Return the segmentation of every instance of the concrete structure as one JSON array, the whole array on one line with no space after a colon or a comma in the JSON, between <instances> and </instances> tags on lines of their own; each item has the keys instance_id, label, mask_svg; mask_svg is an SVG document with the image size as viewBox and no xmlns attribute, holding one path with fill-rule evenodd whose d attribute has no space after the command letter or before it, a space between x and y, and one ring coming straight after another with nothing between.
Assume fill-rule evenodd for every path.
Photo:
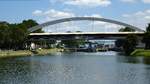
<instances>
[{"instance_id":1,"label":"concrete structure","mask_svg":"<svg viewBox=\"0 0 150 84\"><path fill-rule=\"evenodd\" d=\"M101 32L76 32L72 33L31 33L28 38L32 40L32 39L35 40L43 39L48 40L67 40L71 39L69 40L76 39L80 39L82 38L87 40L91 40L104 39L111 39L113 40L121 38L125 38L127 35L134 34L138 36L140 37L138 38L142 38L144 34L143 32L103 32L105 33Z\"/></svg>"},{"instance_id":2,"label":"concrete structure","mask_svg":"<svg viewBox=\"0 0 150 84\"><path fill-rule=\"evenodd\" d=\"M50 21L33 27L28 29L28 30L30 33L29 38L28 36L30 42L34 41L45 40L67 40L82 39L89 40L106 39L111 39L115 40L120 38L124 38L128 35L133 34L138 36L140 41L141 39L142 38L144 34L144 30L141 29L137 27L133 26L129 24L124 23L119 21L108 19L103 18L91 17L72 17L70 18L66 18ZM41 29L45 27L61 23L65 22L74 21L84 21L82 20L95 21L99 21L111 23L115 24L120 25L131 28L137 31L135 32L74 32L60 33L62 32L56 33L31 33L39 29Z\"/></svg>"},{"instance_id":3,"label":"concrete structure","mask_svg":"<svg viewBox=\"0 0 150 84\"><path fill-rule=\"evenodd\" d=\"M72 17L70 18L59 19L57 20L51 21L38 25L28 29L29 32L33 32L37 30L48 26L53 25L60 23L72 21L80 21L84 20L93 21L99 21L111 23L115 24L120 25L134 29L137 31L142 32L143 32L145 31L137 27L127 24L122 22L109 19L102 18L92 17Z\"/></svg>"}]
</instances>

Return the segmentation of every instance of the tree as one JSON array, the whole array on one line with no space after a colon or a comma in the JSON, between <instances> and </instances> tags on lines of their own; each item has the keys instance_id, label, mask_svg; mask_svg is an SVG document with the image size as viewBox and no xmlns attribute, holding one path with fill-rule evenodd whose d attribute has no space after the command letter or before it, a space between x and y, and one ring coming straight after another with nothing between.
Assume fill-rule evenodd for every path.
<instances>
[{"instance_id":1,"label":"tree","mask_svg":"<svg viewBox=\"0 0 150 84\"><path fill-rule=\"evenodd\" d=\"M25 42L27 39L28 34L29 34L27 29L34 26L38 25L38 23L36 21L32 20L25 20L21 23L17 24L10 24L6 22L1 22L0 25L0 49L16 49L14 50L19 49L23 49L23 46ZM39 31L35 31L38 32L44 32L41 30L37 30Z\"/></svg>"},{"instance_id":2,"label":"tree","mask_svg":"<svg viewBox=\"0 0 150 84\"><path fill-rule=\"evenodd\" d=\"M125 43L125 39L117 39L115 42L116 47L123 47L124 43ZM131 28L127 27L123 28L122 28L118 31L121 32L134 32L135 30Z\"/></svg>"},{"instance_id":3,"label":"tree","mask_svg":"<svg viewBox=\"0 0 150 84\"><path fill-rule=\"evenodd\" d=\"M125 43L125 39L117 39L115 42L116 47L123 47L124 43Z\"/></svg>"},{"instance_id":4,"label":"tree","mask_svg":"<svg viewBox=\"0 0 150 84\"><path fill-rule=\"evenodd\" d=\"M12 42L12 48L16 50L17 49L22 49L25 41L27 38L28 34L27 30L24 25L20 24L10 24L9 27L10 25L10 29L12 33L10 33L10 36L12 40L11 44Z\"/></svg>"},{"instance_id":5,"label":"tree","mask_svg":"<svg viewBox=\"0 0 150 84\"><path fill-rule=\"evenodd\" d=\"M39 24L34 20L31 19L27 20L23 20L22 24L28 29L29 28L34 27L32 26L37 26ZM45 32L41 30L43 29L40 29L33 32L34 33L42 33Z\"/></svg>"},{"instance_id":6,"label":"tree","mask_svg":"<svg viewBox=\"0 0 150 84\"><path fill-rule=\"evenodd\" d=\"M129 27L124 27L126 28L122 28L118 31L121 32L135 32L135 29L133 29Z\"/></svg>"},{"instance_id":7,"label":"tree","mask_svg":"<svg viewBox=\"0 0 150 84\"><path fill-rule=\"evenodd\" d=\"M150 24L149 22L147 29L146 27L146 31L143 38L142 42L145 43L145 49L150 49Z\"/></svg>"},{"instance_id":8,"label":"tree","mask_svg":"<svg viewBox=\"0 0 150 84\"><path fill-rule=\"evenodd\" d=\"M135 49L138 42L137 37L136 35L128 35L125 40L125 42L123 46L123 48L125 52L126 55L130 55Z\"/></svg>"},{"instance_id":9,"label":"tree","mask_svg":"<svg viewBox=\"0 0 150 84\"><path fill-rule=\"evenodd\" d=\"M147 29L146 27L146 32L150 32L150 24L149 22Z\"/></svg>"},{"instance_id":10,"label":"tree","mask_svg":"<svg viewBox=\"0 0 150 84\"><path fill-rule=\"evenodd\" d=\"M115 43L117 47L123 47L123 49L126 55L130 55L135 49L137 45L138 42L137 37L136 35L129 35L124 39L118 39ZM122 28L118 31L121 32L134 32L135 30L131 28L127 27L123 28Z\"/></svg>"},{"instance_id":11,"label":"tree","mask_svg":"<svg viewBox=\"0 0 150 84\"><path fill-rule=\"evenodd\" d=\"M11 44L10 44L12 40L10 36L11 31L9 27L9 25L6 21L5 23L1 23L0 26L0 48L5 49L6 49L6 46L8 50L9 49Z\"/></svg>"}]
</instances>

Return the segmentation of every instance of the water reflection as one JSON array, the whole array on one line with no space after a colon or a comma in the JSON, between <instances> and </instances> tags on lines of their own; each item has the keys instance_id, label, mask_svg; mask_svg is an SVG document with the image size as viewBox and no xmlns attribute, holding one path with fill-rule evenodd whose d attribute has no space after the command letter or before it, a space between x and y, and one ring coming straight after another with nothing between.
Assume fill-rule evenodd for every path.
<instances>
[{"instance_id":1,"label":"water reflection","mask_svg":"<svg viewBox=\"0 0 150 84\"><path fill-rule=\"evenodd\" d=\"M0 84L144 84L150 84L150 71L149 58L135 57L129 57L119 56L115 53L114 52L100 53L84 53L80 52L82 53L58 53L54 55L48 56L39 56L14 58L6 59L0 59Z\"/></svg>"},{"instance_id":2,"label":"water reflection","mask_svg":"<svg viewBox=\"0 0 150 84\"><path fill-rule=\"evenodd\" d=\"M146 64L148 64L149 66L150 62L150 57L144 57L143 59L143 63Z\"/></svg>"},{"instance_id":3,"label":"water reflection","mask_svg":"<svg viewBox=\"0 0 150 84\"><path fill-rule=\"evenodd\" d=\"M137 57L123 56L117 56L117 60L118 62L131 63L136 64L140 63L141 64L145 64L150 65L150 57Z\"/></svg>"},{"instance_id":4,"label":"water reflection","mask_svg":"<svg viewBox=\"0 0 150 84\"><path fill-rule=\"evenodd\" d=\"M138 57L134 57L124 56L118 56L117 59L118 63L119 62L131 63L135 64L140 63L142 63L142 59Z\"/></svg>"},{"instance_id":5,"label":"water reflection","mask_svg":"<svg viewBox=\"0 0 150 84\"><path fill-rule=\"evenodd\" d=\"M32 81L30 74L31 70L29 66L30 66L30 63L19 61L17 62L13 59L1 59L0 62L0 84L20 84L18 83L23 84L22 82ZM24 80L25 79L27 80Z\"/></svg>"}]
</instances>

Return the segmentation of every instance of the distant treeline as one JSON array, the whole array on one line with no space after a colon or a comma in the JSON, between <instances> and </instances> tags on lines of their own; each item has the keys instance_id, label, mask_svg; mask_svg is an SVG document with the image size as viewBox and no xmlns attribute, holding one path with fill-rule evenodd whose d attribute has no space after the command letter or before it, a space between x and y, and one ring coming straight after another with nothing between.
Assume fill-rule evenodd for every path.
<instances>
[{"instance_id":1,"label":"distant treeline","mask_svg":"<svg viewBox=\"0 0 150 84\"><path fill-rule=\"evenodd\" d=\"M20 23L10 24L12 23L4 22L0 22L0 49L6 50L11 49L17 50L24 49L25 43L27 39L28 33L29 35L28 28L38 25L39 24L35 21L31 19L27 20L25 20ZM36 31L34 32L43 32L41 29Z\"/></svg>"},{"instance_id":2,"label":"distant treeline","mask_svg":"<svg viewBox=\"0 0 150 84\"><path fill-rule=\"evenodd\" d=\"M137 45L138 45L139 42L138 37L137 35L129 35L124 39L117 39L115 43L117 48L118 47L123 48L123 49L125 53L125 54L129 55L135 50ZM145 44L145 49L150 49L150 24L148 24L148 25L145 32L144 36L140 41ZM131 28L127 27L123 28L122 28L118 31L121 32L134 32L135 30Z\"/></svg>"}]
</instances>

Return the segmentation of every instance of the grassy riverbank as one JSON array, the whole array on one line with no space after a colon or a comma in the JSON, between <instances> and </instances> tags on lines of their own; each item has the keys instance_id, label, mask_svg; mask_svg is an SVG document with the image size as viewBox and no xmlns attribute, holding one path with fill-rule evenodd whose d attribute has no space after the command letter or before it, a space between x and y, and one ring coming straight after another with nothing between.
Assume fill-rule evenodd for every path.
<instances>
[{"instance_id":1,"label":"grassy riverbank","mask_svg":"<svg viewBox=\"0 0 150 84\"><path fill-rule=\"evenodd\" d=\"M135 50L135 51L131 53L131 56L141 56L150 57L150 50L138 49Z\"/></svg>"},{"instance_id":2,"label":"grassy riverbank","mask_svg":"<svg viewBox=\"0 0 150 84\"><path fill-rule=\"evenodd\" d=\"M0 51L0 55L1 59L3 57L8 57L21 56L28 56L32 55L32 52L28 50L24 50L14 51L10 50L6 50L4 51Z\"/></svg>"},{"instance_id":3,"label":"grassy riverbank","mask_svg":"<svg viewBox=\"0 0 150 84\"><path fill-rule=\"evenodd\" d=\"M25 56L30 56L34 54L35 54L35 53L32 52L33 51L28 50L24 50L14 51L10 50L6 50L4 51L0 51L0 58L8 57L12 57ZM54 53L60 50L58 49L39 49L35 51L36 53L37 56L38 55L44 55Z\"/></svg>"},{"instance_id":4,"label":"grassy riverbank","mask_svg":"<svg viewBox=\"0 0 150 84\"><path fill-rule=\"evenodd\" d=\"M43 55L50 54L60 51L60 49L55 48L53 49L40 49L36 50L38 56L39 55Z\"/></svg>"}]
</instances>

